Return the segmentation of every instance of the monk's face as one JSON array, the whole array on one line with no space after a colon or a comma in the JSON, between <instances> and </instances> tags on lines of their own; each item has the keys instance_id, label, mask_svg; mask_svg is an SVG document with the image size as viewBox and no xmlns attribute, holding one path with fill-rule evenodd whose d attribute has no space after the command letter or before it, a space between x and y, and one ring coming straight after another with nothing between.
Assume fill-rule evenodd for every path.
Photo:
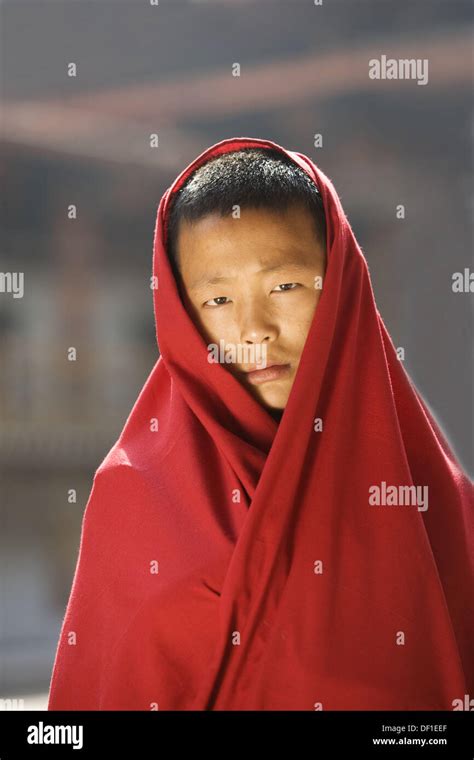
<instances>
[{"instance_id":1,"label":"monk's face","mask_svg":"<svg viewBox=\"0 0 474 760\"><path fill-rule=\"evenodd\" d=\"M242 209L240 218L212 214L192 223L181 220L177 240L177 255L181 281L179 285L185 307L206 341L211 353L213 344L226 350L226 358L222 351L214 360L221 361L268 411L285 409L314 312L321 294L321 279L325 273L326 257L324 245L318 240L312 215L304 206L295 205L283 212L264 209ZM246 372L258 366L268 367L253 374ZM271 370L270 365L282 365Z\"/></svg>"}]
</instances>

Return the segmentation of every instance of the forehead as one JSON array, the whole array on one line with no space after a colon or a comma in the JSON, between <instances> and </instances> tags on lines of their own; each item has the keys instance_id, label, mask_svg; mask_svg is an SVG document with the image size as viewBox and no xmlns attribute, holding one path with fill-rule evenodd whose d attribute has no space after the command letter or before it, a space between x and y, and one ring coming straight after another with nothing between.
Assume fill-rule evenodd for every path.
<instances>
[{"instance_id":1,"label":"forehead","mask_svg":"<svg viewBox=\"0 0 474 760\"><path fill-rule=\"evenodd\" d=\"M223 217L215 213L206 216L194 223L184 223L178 239L178 249L180 276L189 290L197 291L212 285L232 281L235 277L264 276L271 272L291 272L295 274L312 276L324 266L325 248L317 237L315 223L310 212L304 207L293 207L282 211L255 209L244 211L239 219L235 219L230 215Z\"/></svg>"},{"instance_id":2,"label":"forehead","mask_svg":"<svg viewBox=\"0 0 474 760\"><path fill-rule=\"evenodd\" d=\"M315 219L309 210L301 205L294 205L281 210L262 208L240 209L240 216L235 217L231 214L223 216L216 212L211 213L193 222L182 219L178 227L177 242L177 251L181 261L190 257L196 258L196 253L203 255L210 250L216 255L239 251L242 257L246 250L271 254L281 251L304 251L319 245L319 239Z\"/></svg>"}]
</instances>

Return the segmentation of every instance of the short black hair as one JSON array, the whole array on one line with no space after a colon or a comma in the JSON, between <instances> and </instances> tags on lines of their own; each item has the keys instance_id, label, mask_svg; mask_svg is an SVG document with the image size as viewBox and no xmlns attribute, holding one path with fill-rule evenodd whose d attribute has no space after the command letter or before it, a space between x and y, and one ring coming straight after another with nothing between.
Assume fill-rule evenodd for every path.
<instances>
[{"instance_id":1,"label":"short black hair","mask_svg":"<svg viewBox=\"0 0 474 760\"><path fill-rule=\"evenodd\" d=\"M237 205L241 208L267 208L273 210L284 210L296 203L302 204L312 213L315 223L315 232L320 242L325 246L326 226L323 202L317 186L310 176L291 159L276 149L258 148L242 148L213 158L197 168L188 178L172 199L168 217L167 238L167 253L176 276L178 272L177 239L179 224L182 219L191 223L216 212L223 216L232 213L233 207Z\"/></svg>"}]
</instances>

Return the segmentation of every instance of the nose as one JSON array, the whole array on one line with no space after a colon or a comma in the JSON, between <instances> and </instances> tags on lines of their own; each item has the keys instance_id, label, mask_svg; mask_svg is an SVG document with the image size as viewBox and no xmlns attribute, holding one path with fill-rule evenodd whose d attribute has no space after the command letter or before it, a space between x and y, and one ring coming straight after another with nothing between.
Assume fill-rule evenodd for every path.
<instances>
[{"instance_id":1,"label":"nose","mask_svg":"<svg viewBox=\"0 0 474 760\"><path fill-rule=\"evenodd\" d=\"M264 308L256 303L250 303L242 308L237 318L239 324L240 342L243 344L247 343L254 344L274 341L278 334L278 328L271 316Z\"/></svg>"}]
</instances>

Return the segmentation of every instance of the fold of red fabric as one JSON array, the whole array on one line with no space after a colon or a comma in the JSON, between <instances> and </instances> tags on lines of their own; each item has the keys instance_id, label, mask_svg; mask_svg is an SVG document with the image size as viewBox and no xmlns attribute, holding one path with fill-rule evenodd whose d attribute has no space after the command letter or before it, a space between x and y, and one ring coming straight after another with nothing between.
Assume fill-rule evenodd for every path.
<instances>
[{"instance_id":1,"label":"fold of red fabric","mask_svg":"<svg viewBox=\"0 0 474 760\"><path fill-rule=\"evenodd\" d=\"M330 179L307 157L266 140L243 137L223 140L200 154L165 192L159 205L154 237L154 308L160 354L117 440L97 470L84 515L76 569L55 658L48 710L453 710L454 701L474 692L474 512L472 483L457 461L440 427L403 367L375 302L368 267ZM182 304L166 251L166 225L170 199L194 169L215 155L245 147L275 148L297 163L316 183L322 196L327 224L327 267L322 290L288 402L279 425L222 364L208 362L207 345Z\"/></svg>"}]
</instances>

